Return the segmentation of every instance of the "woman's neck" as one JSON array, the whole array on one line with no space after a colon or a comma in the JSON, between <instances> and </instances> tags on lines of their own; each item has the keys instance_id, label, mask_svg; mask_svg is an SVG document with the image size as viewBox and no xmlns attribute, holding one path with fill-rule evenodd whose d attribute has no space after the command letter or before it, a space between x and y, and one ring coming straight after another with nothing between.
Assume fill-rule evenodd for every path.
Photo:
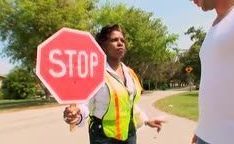
<instances>
[{"instance_id":1,"label":"woman's neck","mask_svg":"<svg viewBox=\"0 0 234 144\"><path fill-rule=\"evenodd\" d=\"M107 61L111 68L116 71L121 65L121 61L119 60L115 60L107 59Z\"/></svg>"},{"instance_id":2,"label":"woman's neck","mask_svg":"<svg viewBox=\"0 0 234 144\"><path fill-rule=\"evenodd\" d=\"M122 67L121 62L120 60L112 60L108 59L110 60L107 59L107 61L110 66L117 74L124 84L126 87L126 79L124 75L124 72Z\"/></svg>"}]
</instances>

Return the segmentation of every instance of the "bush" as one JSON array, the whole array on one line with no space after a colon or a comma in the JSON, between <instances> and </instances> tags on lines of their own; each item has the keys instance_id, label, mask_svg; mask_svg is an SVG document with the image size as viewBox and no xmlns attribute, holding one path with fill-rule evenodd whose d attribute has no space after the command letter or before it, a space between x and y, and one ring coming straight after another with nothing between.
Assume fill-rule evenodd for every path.
<instances>
[{"instance_id":1,"label":"bush","mask_svg":"<svg viewBox=\"0 0 234 144\"><path fill-rule=\"evenodd\" d=\"M28 97L33 97L36 93L36 83L35 79L32 74L30 74L27 70L20 68L16 68L8 74L8 76L3 80L2 85L2 90L4 99L24 99Z\"/></svg>"},{"instance_id":2,"label":"bush","mask_svg":"<svg viewBox=\"0 0 234 144\"><path fill-rule=\"evenodd\" d=\"M159 83L158 86L160 90L165 90L170 88L168 84L163 82L161 83Z\"/></svg>"}]
</instances>

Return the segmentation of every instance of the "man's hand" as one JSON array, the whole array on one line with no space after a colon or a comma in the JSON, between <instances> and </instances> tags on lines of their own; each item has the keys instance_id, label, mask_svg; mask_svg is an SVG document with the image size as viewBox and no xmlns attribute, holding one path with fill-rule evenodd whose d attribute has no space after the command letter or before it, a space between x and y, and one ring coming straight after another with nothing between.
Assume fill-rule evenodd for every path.
<instances>
[{"instance_id":1,"label":"man's hand","mask_svg":"<svg viewBox=\"0 0 234 144\"><path fill-rule=\"evenodd\" d=\"M157 118L153 120L146 121L145 124L152 128L157 128L157 132L159 133L162 127L162 123L165 123L167 121L163 118Z\"/></svg>"},{"instance_id":2,"label":"man's hand","mask_svg":"<svg viewBox=\"0 0 234 144\"><path fill-rule=\"evenodd\" d=\"M197 140L197 136L194 134L192 138L192 140L191 144L196 144Z\"/></svg>"}]
</instances>

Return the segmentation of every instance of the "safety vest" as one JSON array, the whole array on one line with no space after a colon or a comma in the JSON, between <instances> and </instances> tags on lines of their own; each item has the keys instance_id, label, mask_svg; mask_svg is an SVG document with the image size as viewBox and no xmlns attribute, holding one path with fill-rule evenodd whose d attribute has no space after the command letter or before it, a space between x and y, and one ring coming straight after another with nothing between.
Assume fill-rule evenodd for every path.
<instances>
[{"instance_id":1,"label":"safety vest","mask_svg":"<svg viewBox=\"0 0 234 144\"><path fill-rule=\"evenodd\" d=\"M105 76L106 83L109 89L110 95L110 100L108 108L105 114L102 119L102 123L104 132L107 137L109 137L124 141L125 140L127 140L128 136L129 125L131 118L133 107L135 102L138 101L141 94L142 88L138 79L136 75L133 70L129 68L129 72L134 82L136 90L136 95L131 99L125 86L115 78L112 76L107 72Z\"/></svg>"}]
</instances>

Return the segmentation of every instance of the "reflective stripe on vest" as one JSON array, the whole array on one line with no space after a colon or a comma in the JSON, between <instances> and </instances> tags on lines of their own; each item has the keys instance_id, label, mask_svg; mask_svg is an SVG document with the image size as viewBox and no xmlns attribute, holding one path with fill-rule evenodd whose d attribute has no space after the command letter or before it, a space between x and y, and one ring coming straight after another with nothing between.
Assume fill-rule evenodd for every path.
<instances>
[{"instance_id":1,"label":"reflective stripe on vest","mask_svg":"<svg viewBox=\"0 0 234 144\"><path fill-rule=\"evenodd\" d=\"M109 89L110 93L110 100L108 108L105 114L102 119L102 123L104 132L107 137L111 137L120 140L125 141L128 137L129 124L131 117L131 112L133 107L133 103L135 103L135 101L139 99L141 92L142 89L138 79L134 72L130 69L129 68L130 75L132 78L134 82L136 89L136 95L135 95L133 100L131 100L127 90L125 86L107 72L105 76L106 83Z\"/></svg>"}]
</instances>

